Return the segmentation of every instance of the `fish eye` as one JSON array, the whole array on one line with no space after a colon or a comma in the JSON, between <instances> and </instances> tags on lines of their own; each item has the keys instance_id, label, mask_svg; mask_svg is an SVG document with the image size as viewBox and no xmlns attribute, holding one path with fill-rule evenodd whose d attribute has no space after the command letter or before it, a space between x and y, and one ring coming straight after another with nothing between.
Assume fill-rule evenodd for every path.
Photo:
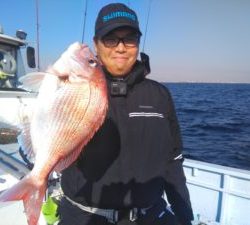
<instances>
[{"instance_id":1,"label":"fish eye","mask_svg":"<svg viewBox=\"0 0 250 225\"><path fill-rule=\"evenodd\" d=\"M96 67L98 64L97 60L93 59L89 59L88 62L91 67Z\"/></svg>"}]
</instances>

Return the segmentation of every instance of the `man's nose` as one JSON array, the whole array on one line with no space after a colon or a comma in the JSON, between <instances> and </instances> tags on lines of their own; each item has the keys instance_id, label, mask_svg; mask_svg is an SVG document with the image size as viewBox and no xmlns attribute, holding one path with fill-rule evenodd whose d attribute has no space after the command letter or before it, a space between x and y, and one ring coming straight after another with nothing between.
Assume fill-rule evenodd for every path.
<instances>
[{"instance_id":1,"label":"man's nose","mask_svg":"<svg viewBox=\"0 0 250 225\"><path fill-rule=\"evenodd\" d=\"M122 52L126 51L126 48L123 42L124 41L120 41L117 46L116 49L117 51Z\"/></svg>"}]
</instances>

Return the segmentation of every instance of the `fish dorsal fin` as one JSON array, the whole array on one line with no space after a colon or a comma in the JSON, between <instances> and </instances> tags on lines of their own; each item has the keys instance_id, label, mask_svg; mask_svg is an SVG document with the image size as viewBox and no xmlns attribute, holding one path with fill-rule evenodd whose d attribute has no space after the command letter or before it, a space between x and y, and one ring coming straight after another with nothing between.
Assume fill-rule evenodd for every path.
<instances>
[{"instance_id":1,"label":"fish dorsal fin","mask_svg":"<svg viewBox=\"0 0 250 225\"><path fill-rule=\"evenodd\" d=\"M46 74L47 73L41 72L31 72L33 73L29 73L19 78L19 82L23 83L22 84L21 86L22 88L27 90L30 91L38 92L39 89L44 78Z\"/></svg>"}]
</instances>

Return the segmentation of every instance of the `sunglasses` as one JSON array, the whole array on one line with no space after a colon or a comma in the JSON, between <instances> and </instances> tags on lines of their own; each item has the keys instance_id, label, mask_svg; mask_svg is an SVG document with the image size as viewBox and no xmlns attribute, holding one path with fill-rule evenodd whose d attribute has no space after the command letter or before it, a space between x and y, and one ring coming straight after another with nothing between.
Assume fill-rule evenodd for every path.
<instances>
[{"instance_id":1,"label":"sunglasses","mask_svg":"<svg viewBox=\"0 0 250 225\"><path fill-rule=\"evenodd\" d=\"M110 48L118 46L118 45L121 41L123 43L125 47L129 48L130 47L134 47L138 46L140 38L140 36L136 34L132 34L124 37L119 37L111 35L105 36L101 39L102 43L105 45L103 46Z\"/></svg>"}]
</instances>

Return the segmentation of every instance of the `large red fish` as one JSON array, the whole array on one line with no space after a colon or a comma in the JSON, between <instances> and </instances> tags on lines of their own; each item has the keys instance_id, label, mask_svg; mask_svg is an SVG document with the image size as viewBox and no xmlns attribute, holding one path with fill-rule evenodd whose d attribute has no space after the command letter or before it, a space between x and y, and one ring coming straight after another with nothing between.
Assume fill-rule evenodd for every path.
<instances>
[{"instance_id":1,"label":"large red fish","mask_svg":"<svg viewBox=\"0 0 250 225\"><path fill-rule=\"evenodd\" d=\"M40 214L41 206L46 189L47 180L49 175L53 170L60 171L70 165L78 156L82 149L100 127L104 120L106 113L108 103L106 85L105 79L101 68L93 54L87 46L79 43L74 43L68 49L48 71L43 80L40 88L36 106L31 118L31 122L26 122L23 132L22 141L26 148L31 148L35 155L35 162L34 167L30 173L18 183L11 188L0 195L0 201L23 200L28 222L29 225L36 225ZM33 80L32 76L27 80Z\"/></svg>"}]
</instances>

